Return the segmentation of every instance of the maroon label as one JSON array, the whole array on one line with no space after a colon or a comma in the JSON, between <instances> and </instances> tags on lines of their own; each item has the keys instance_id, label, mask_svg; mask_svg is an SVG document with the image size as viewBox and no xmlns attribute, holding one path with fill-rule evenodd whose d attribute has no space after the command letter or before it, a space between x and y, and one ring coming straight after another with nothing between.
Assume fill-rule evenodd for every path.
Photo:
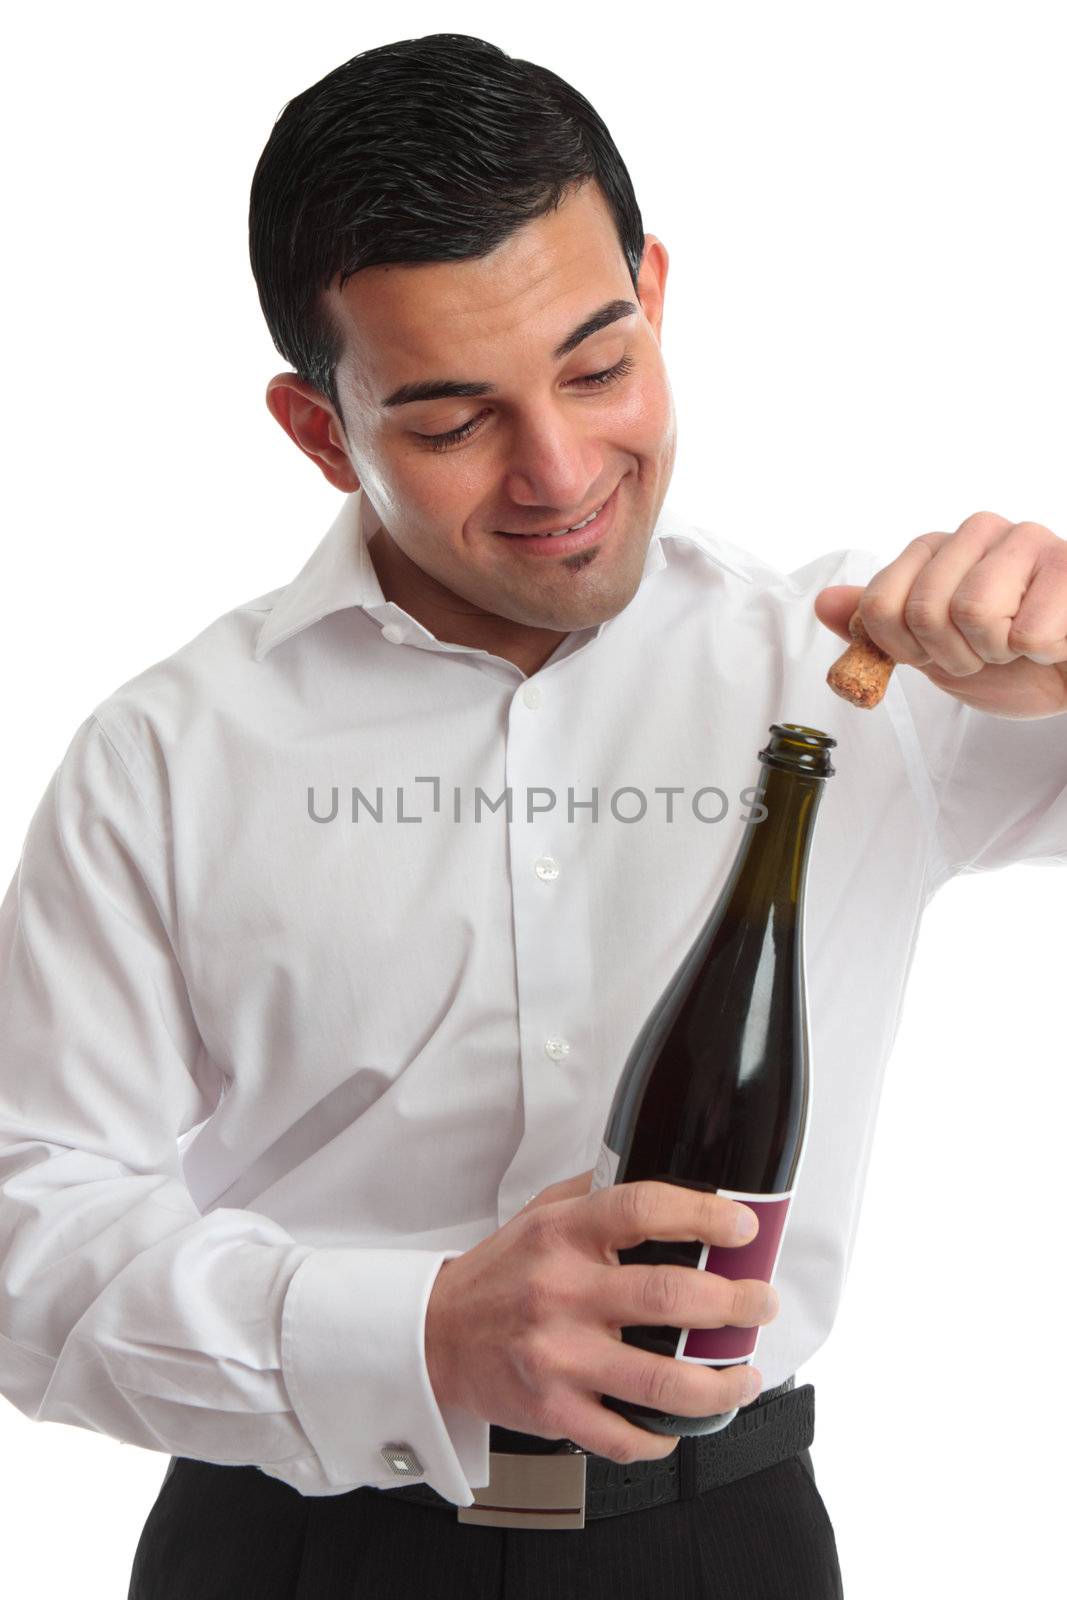
<instances>
[{"instance_id":1,"label":"maroon label","mask_svg":"<svg viewBox=\"0 0 1067 1600\"><path fill-rule=\"evenodd\" d=\"M778 1257L791 1195L767 1197L744 1194L740 1191L720 1190L719 1193L741 1202L756 1213L760 1226L756 1236L749 1244L733 1247L705 1244L699 1267L728 1279L761 1279L770 1284ZM728 1362L746 1358L754 1352L760 1326L740 1327L728 1325L718 1328L697 1328L682 1330L677 1354L680 1358L713 1362Z\"/></svg>"}]
</instances>

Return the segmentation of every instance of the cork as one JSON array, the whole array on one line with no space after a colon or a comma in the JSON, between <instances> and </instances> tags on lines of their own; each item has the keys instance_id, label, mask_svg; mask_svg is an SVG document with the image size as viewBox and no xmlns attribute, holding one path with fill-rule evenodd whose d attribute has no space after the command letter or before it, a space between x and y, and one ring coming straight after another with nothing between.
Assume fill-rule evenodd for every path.
<instances>
[{"instance_id":1,"label":"cork","mask_svg":"<svg viewBox=\"0 0 1067 1600\"><path fill-rule=\"evenodd\" d=\"M849 622L849 633L853 641L848 648L833 664L827 673L826 682L835 693L857 707L868 709L877 705L884 696L895 662L890 656L871 640L857 610Z\"/></svg>"}]
</instances>

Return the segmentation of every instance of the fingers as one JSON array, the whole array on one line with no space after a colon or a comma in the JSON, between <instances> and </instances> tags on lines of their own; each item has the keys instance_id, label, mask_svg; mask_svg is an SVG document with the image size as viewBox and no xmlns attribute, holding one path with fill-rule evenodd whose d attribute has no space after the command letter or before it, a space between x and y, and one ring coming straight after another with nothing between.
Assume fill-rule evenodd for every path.
<instances>
[{"instance_id":1,"label":"fingers","mask_svg":"<svg viewBox=\"0 0 1067 1600\"><path fill-rule=\"evenodd\" d=\"M762 1385L762 1375L747 1363L716 1367L642 1351L620 1341L597 1344L591 1380L598 1392L672 1416L706 1417L741 1408L755 1399ZM573 1380L577 1386L585 1386L583 1377L576 1373Z\"/></svg>"},{"instance_id":2,"label":"fingers","mask_svg":"<svg viewBox=\"0 0 1067 1600\"><path fill-rule=\"evenodd\" d=\"M617 1461L658 1458L671 1453L679 1436L655 1434L627 1421L600 1400L604 1395L669 1416L706 1417L734 1411L753 1402L762 1387L762 1375L746 1362L718 1368L644 1352L618 1341L599 1339L583 1345L581 1355L567 1363L565 1399L556 1413L549 1410L539 1419L546 1437L564 1436L588 1450Z\"/></svg>"},{"instance_id":3,"label":"fingers","mask_svg":"<svg viewBox=\"0 0 1067 1600\"><path fill-rule=\"evenodd\" d=\"M650 1180L618 1185L528 1209L520 1225L524 1263L519 1338L504 1342L514 1360L522 1359L525 1428L547 1438L566 1437L581 1447L620 1463L669 1456L678 1439L638 1427L601 1402L603 1395L675 1415L708 1416L731 1412L755 1399L761 1380L746 1362L722 1368L636 1349L622 1340L619 1329L651 1324L694 1327L756 1327L777 1314L777 1294L759 1279L736 1279L677 1265L620 1265L616 1252L655 1239L737 1246L751 1241L759 1230L757 1214L731 1198L674 1184ZM751 1224L743 1234L738 1231L739 1218Z\"/></svg>"},{"instance_id":4,"label":"fingers","mask_svg":"<svg viewBox=\"0 0 1067 1600\"><path fill-rule=\"evenodd\" d=\"M779 1298L774 1288L760 1279L730 1279L714 1273L684 1266L666 1264L650 1266L636 1265L594 1267L587 1283L591 1293L590 1304L607 1327L666 1326L680 1328L756 1327L768 1323L779 1313Z\"/></svg>"},{"instance_id":5,"label":"fingers","mask_svg":"<svg viewBox=\"0 0 1067 1600\"><path fill-rule=\"evenodd\" d=\"M587 1195L559 1215L559 1225L574 1242L585 1242L610 1262L614 1251L633 1247L649 1239L699 1241L730 1247L749 1242L758 1230L758 1220L748 1207L726 1197L652 1179L616 1185ZM752 1218L752 1228L743 1234L737 1232L737 1217Z\"/></svg>"},{"instance_id":6,"label":"fingers","mask_svg":"<svg viewBox=\"0 0 1067 1600\"><path fill-rule=\"evenodd\" d=\"M1029 611L1029 587L1045 564L1057 564L1063 542L1038 523L1014 524L992 513L980 512L964 520L955 534L929 533L912 541L897 559L874 575L857 605L870 637L897 660L920 666L931 664L953 677L969 676L989 664L1006 664L1030 650L1031 622L1037 622L1037 652L1047 652L1057 621L1042 604Z\"/></svg>"},{"instance_id":7,"label":"fingers","mask_svg":"<svg viewBox=\"0 0 1067 1600\"><path fill-rule=\"evenodd\" d=\"M567 1405L565 1429L562 1424L547 1428L544 1437L565 1437L588 1452L605 1457L621 1465L627 1465L635 1461L662 1459L672 1454L679 1442L678 1437L655 1434L634 1425L601 1404L598 1394L595 1398L573 1396Z\"/></svg>"},{"instance_id":8,"label":"fingers","mask_svg":"<svg viewBox=\"0 0 1067 1600\"><path fill-rule=\"evenodd\" d=\"M956 675L969 672L980 663L965 639L948 617L948 600L956 581L945 594L938 587L945 574L944 563L939 562L940 552L950 540L949 534L927 534L912 540L895 560L873 576L857 607L870 638L897 661L920 666L931 661ZM958 563L961 553L958 548L950 552L947 560ZM987 547L984 543L980 549L972 549L970 559L976 559ZM937 654L929 647L933 635L937 636Z\"/></svg>"}]
</instances>

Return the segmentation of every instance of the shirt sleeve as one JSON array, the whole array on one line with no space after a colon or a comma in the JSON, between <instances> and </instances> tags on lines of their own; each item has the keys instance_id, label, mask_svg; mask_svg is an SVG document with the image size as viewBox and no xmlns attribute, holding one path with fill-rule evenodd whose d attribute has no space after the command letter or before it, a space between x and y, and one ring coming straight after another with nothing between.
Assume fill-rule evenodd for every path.
<instances>
[{"instance_id":1,"label":"shirt sleeve","mask_svg":"<svg viewBox=\"0 0 1067 1600\"><path fill-rule=\"evenodd\" d=\"M938 826L941 848L952 874L993 870L1018 862L1037 865L1067 864L1067 716L1020 720L996 716L964 706L961 726L948 770L940 785Z\"/></svg>"},{"instance_id":2,"label":"shirt sleeve","mask_svg":"<svg viewBox=\"0 0 1067 1600\"><path fill-rule=\"evenodd\" d=\"M908 705L929 782L939 859L932 890L957 874L995 870L1017 862L1038 865L1067 864L1067 715L1025 719L1004 717L973 709L946 693L917 670L901 664L895 670Z\"/></svg>"},{"instance_id":3,"label":"shirt sleeve","mask_svg":"<svg viewBox=\"0 0 1067 1600\"><path fill-rule=\"evenodd\" d=\"M181 1175L179 1136L208 1119L225 1087L200 1038L189 993L175 954L173 861L163 820L154 816L96 712L78 728L32 819L17 868L0 909L0 1392L28 1418L78 1425L145 1448L222 1464L253 1465L308 1495L333 1495L364 1485L393 1488L399 1481L382 1447L407 1446L423 1469L411 1474L455 1504L469 1505L488 1480L488 1422L437 1405L423 1353L425 1308L441 1262L460 1251L312 1248L255 1210L219 1207L201 1215Z\"/></svg>"}]
</instances>

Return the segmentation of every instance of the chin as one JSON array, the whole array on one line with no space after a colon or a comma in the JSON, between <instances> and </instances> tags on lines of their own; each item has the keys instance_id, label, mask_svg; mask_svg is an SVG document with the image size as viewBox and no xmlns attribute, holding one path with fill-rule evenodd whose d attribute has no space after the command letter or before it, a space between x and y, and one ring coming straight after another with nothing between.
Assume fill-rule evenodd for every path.
<instances>
[{"instance_id":1,"label":"chin","mask_svg":"<svg viewBox=\"0 0 1067 1600\"><path fill-rule=\"evenodd\" d=\"M600 603L574 609L566 614L540 620L533 625L566 632L571 632L595 626L610 619L623 611L633 598L636 591L636 586L623 593L606 598Z\"/></svg>"}]
</instances>

